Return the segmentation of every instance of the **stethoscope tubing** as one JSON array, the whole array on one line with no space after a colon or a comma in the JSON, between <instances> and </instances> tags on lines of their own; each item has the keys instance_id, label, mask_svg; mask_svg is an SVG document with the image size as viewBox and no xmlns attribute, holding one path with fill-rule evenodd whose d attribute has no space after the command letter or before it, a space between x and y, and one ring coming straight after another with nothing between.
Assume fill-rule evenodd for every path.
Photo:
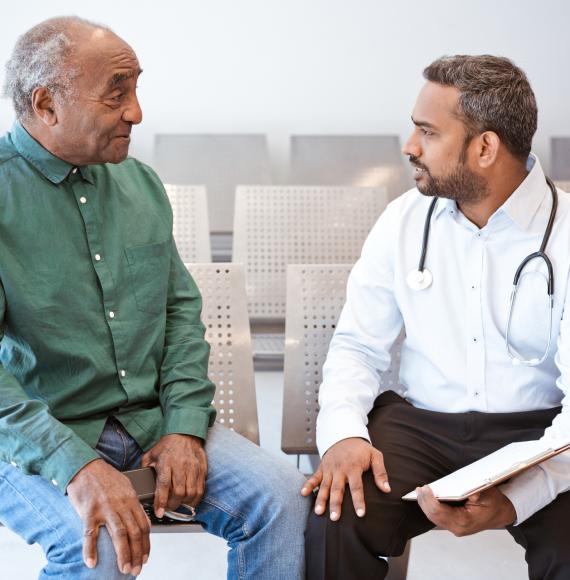
<instances>
[{"instance_id":1,"label":"stethoscope tubing","mask_svg":"<svg viewBox=\"0 0 570 580\"><path fill-rule=\"evenodd\" d=\"M513 281L513 285L509 300L507 320L505 331L505 339L507 352L513 363L531 366L537 366L546 360L550 349L551 343L553 308L554 282L553 265L545 251L552 232L558 206L558 193L554 184L547 176L546 181L551 191L552 197L552 206L547 224L539 250L525 257L516 270ZM547 288L549 299L549 328L547 345L542 357L528 360L522 359L511 351L509 339L513 305L516 297L519 282L525 267L534 259L542 259L545 263L548 271ZM426 285L417 285L412 289L423 290L431 284L432 275L425 267L430 230L432 216L439 198L435 196L430 205L425 219L420 258L417 271L421 278L425 273L429 275L430 282Z\"/></svg>"}]
</instances>

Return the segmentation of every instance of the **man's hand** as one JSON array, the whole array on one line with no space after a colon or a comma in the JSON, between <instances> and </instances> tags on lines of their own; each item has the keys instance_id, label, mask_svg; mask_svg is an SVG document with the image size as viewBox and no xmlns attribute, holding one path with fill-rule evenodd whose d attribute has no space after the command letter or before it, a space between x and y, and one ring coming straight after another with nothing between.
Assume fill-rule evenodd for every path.
<instances>
[{"instance_id":1,"label":"man's hand","mask_svg":"<svg viewBox=\"0 0 570 580\"><path fill-rule=\"evenodd\" d=\"M315 505L315 513L320 516L325 512L327 501L330 501L330 517L334 522L341 517L341 508L346 486L348 482L356 515L362 518L365 514L365 504L362 477L362 473L372 469L376 486L382 491L386 493L390 491L387 474L384 465L382 453L376 449L368 442L360 438L347 438L336 443L325 454L318 469L307 481L301 491L301 495L308 496L316 487L320 486Z\"/></svg>"},{"instance_id":2,"label":"man's hand","mask_svg":"<svg viewBox=\"0 0 570 580\"><path fill-rule=\"evenodd\" d=\"M165 509L175 510L183 503L194 507L198 504L204 494L207 471L207 461L202 439L190 435L170 434L162 437L159 442L142 457L142 467L152 466L156 469L157 481L154 503L154 511L159 518L164 516Z\"/></svg>"},{"instance_id":3,"label":"man's hand","mask_svg":"<svg viewBox=\"0 0 570 580\"><path fill-rule=\"evenodd\" d=\"M453 507L437 500L428 485L417 489L418 503L429 520L438 526L448 530L458 537L469 535L488 529L500 529L512 524L516 518L516 512L512 503L503 493L495 487L490 488L482 492L470 496L464 505L459 507Z\"/></svg>"},{"instance_id":4,"label":"man's hand","mask_svg":"<svg viewBox=\"0 0 570 580\"><path fill-rule=\"evenodd\" d=\"M124 574L138 575L148 559L150 548L150 525L146 515L128 478L103 460L98 459L89 463L76 474L67 487L67 495L83 522L84 529L83 558L87 567L92 568L97 565L97 541L100 526L105 526L110 534L117 556L118 569Z\"/></svg>"}]
</instances>

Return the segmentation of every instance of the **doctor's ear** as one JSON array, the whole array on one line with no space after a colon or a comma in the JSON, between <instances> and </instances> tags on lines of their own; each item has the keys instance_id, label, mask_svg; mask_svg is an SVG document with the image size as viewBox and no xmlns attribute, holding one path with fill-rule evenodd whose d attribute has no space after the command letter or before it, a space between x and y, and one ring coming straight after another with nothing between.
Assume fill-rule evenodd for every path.
<instances>
[{"instance_id":1,"label":"doctor's ear","mask_svg":"<svg viewBox=\"0 0 570 580\"><path fill-rule=\"evenodd\" d=\"M496 161L498 154L501 141L497 134L492 131L486 131L478 136L478 163L481 168L488 168Z\"/></svg>"},{"instance_id":2,"label":"doctor's ear","mask_svg":"<svg viewBox=\"0 0 570 580\"><path fill-rule=\"evenodd\" d=\"M36 87L32 93L31 102L36 118L46 125L51 127L57 123L57 115L55 109L55 105L53 97L50 91L47 87Z\"/></svg>"}]
</instances>

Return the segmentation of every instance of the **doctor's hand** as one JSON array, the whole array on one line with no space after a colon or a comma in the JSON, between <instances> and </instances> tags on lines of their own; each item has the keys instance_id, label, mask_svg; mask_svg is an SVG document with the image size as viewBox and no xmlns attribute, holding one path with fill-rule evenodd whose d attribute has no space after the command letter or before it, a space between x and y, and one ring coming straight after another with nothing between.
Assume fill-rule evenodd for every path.
<instances>
[{"instance_id":1,"label":"doctor's hand","mask_svg":"<svg viewBox=\"0 0 570 580\"><path fill-rule=\"evenodd\" d=\"M203 439L194 436L179 434L169 434L162 437L156 445L142 456L141 467L154 467L156 472L156 488L154 502L154 510L157 517L162 518L166 509L175 510L183 503L195 507L201 500L205 490L205 484L207 472L207 462Z\"/></svg>"},{"instance_id":2,"label":"doctor's hand","mask_svg":"<svg viewBox=\"0 0 570 580\"><path fill-rule=\"evenodd\" d=\"M148 559L150 548L150 524L130 480L124 475L102 459L96 459L85 466L73 477L67 488L68 498L83 522L83 558L87 567L94 568L97 564L97 542L100 527L105 526L109 532L117 557L118 568L124 574L138 575Z\"/></svg>"},{"instance_id":3,"label":"doctor's hand","mask_svg":"<svg viewBox=\"0 0 570 580\"><path fill-rule=\"evenodd\" d=\"M418 503L429 520L438 526L448 530L458 537L470 535L488 529L500 529L513 524L516 518L516 512L512 503L498 488L493 487L469 497L464 505L457 507L438 501L428 485L417 489Z\"/></svg>"},{"instance_id":4,"label":"doctor's hand","mask_svg":"<svg viewBox=\"0 0 570 580\"><path fill-rule=\"evenodd\" d=\"M302 495L307 496L319 486L315 507L315 513L320 516L325 512L327 501L330 505L330 517L334 522L341 517L341 508L346 486L348 484L356 514L362 518L365 514L365 505L362 474L371 468L376 485L381 491L388 493L390 489L382 453L376 449L367 441L361 438L348 438L335 443L325 454L318 469L307 481L301 491Z\"/></svg>"}]
</instances>

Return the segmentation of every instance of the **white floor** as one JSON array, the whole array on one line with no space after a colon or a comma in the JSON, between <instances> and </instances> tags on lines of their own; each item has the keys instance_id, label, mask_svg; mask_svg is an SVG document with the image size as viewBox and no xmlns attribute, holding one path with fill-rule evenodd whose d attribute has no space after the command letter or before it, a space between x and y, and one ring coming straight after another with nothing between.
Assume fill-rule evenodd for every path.
<instances>
[{"instance_id":1,"label":"white floor","mask_svg":"<svg viewBox=\"0 0 570 580\"><path fill-rule=\"evenodd\" d=\"M408 580L522 580L527 578L523 552L504 531L493 531L467 538L458 539L444 531L433 531L413 541ZM150 560L140 576L141 580L162 580L166 576L171 580L224 580L226 576L225 556L227 550L222 540L205 534L160 534L152 536L152 551ZM281 454L280 447L282 392L282 372L256 372L261 442L262 446ZM31 580L36 578L44 560L41 550L36 546L29 546L5 528L0 528L0 580ZM300 463L302 471L308 471L308 461ZM284 456L288 461L295 462L297 458Z\"/></svg>"}]
</instances>

